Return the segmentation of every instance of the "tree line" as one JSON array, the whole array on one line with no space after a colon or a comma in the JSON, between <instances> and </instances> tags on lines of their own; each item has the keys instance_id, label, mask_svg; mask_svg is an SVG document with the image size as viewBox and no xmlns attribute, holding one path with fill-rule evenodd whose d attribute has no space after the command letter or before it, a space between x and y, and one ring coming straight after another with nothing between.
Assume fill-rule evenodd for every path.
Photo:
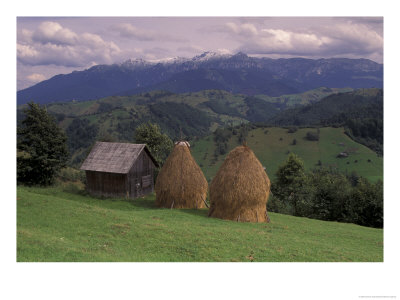
<instances>
[{"instance_id":1,"label":"tree line","mask_svg":"<svg viewBox=\"0 0 400 300\"><path fill-rule=\"evenodd\" d=\"M330 169L322 168L306 172L302 160L291 152L284 164L279 167L276 173L276 178L271 187L272 196L270 198L267 207L269 211L323 220L353 223L365 226L383 228L383 182L379 181L375 183L371 183L366 179L359 176L354 172L349 175L346 175Z\"/></svg>"}]
</instances>

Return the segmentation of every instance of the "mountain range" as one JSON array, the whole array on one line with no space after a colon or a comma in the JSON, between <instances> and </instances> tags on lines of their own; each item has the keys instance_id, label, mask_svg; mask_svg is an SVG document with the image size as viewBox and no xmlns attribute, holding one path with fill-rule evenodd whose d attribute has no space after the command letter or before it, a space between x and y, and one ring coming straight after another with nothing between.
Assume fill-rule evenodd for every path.
<instances>
[{"instance_id":1,"label":"mountain range","mask_svg":"<svg viewBox=\"0 0 400 300\"><path fill-rule=\"evenodd\" d=\"M358 88L383 87L383 65L367 59L353 59L341 58L319 59L292 58L288 59L276 59L251 57L241 52L234 55L220 55L213 52L206 52L192 58L177 58L165 61L151 62L140 59L128 60L121 64L103 65L97 65L82 71L75 71L69 74L61 74L17 92L17 105L24 104L32 100L38 103L65 102L73 100L79 101L102 98L110 96L127 96L157 90L164 90L176 93L198 92L202 90L217 89L250 96L260 94L275 96L298 93L324 86L330 88Z\"/></svg>"}]
</instances>

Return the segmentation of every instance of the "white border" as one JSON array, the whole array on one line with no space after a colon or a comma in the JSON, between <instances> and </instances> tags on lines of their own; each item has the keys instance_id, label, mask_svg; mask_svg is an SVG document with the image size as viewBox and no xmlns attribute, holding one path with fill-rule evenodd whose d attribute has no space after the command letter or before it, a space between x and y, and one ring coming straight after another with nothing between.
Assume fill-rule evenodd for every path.
<instances>
[{"instance_id":1,"label":"white border","mask_svg":"<svg viewBox=\"0 0 400 300\"><path fill-rule=\"evenodd\" d=\"M398 194L395 190L398 170L398 130L399 98L397 90L399 49L397 41L398 9L392 2L366 1L273 1L224 1L208 0L192 2L188 1L62 1L24 1L14 1L3 8L1 26L2 48L2 62L1 83L6 92L2 94L2 111L6 118L1 118L3 137L1 157L3 166L1 174L2 189L6 188L1 207L1 280L3 299L163 299L167 298L184 299L362 299L358 296L400 296L397 282L399 261L398 226ZM16 16L47 16L53 16L384 16L385 36L385 176L385 250L384 263L260 263L256 264L240 263L110 263L16 264L15 242L15 149L16 34Z\"/></svg>"}]
</instances>

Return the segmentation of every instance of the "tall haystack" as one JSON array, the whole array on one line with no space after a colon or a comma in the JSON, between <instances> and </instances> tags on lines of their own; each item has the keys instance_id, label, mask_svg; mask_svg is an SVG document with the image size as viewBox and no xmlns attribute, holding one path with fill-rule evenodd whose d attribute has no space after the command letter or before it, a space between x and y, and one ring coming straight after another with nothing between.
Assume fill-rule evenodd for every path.
<instances>
[{"instance_id":1,"label":"tall haystack","mask_svg":"<svg viewBox=\"0 0 400 300\"><path fill-rule=\"evenodd\" d=\"M266 206L270 190L270 181L263 167L251 149L246 146L238 146L230 152L216 174L210 185L210 204L209 216L219 218L244 222L267 222L268 218L266 208Z\"/></svg>"},{"instance_id":2,"label":"tall haystack","mask_svg":"<svg viewBox=\"0 0 400 300\"><path fill-rule=\"evenodd\" d=\"M190 152L189 143L185 142L176 142L173 150L165 162L157 178L155 187L156 195L156 204L159 207L174 208L204 208L208 186L207 180L205 178L202 171L193 158Z\"/></svg>"}]
</instances>

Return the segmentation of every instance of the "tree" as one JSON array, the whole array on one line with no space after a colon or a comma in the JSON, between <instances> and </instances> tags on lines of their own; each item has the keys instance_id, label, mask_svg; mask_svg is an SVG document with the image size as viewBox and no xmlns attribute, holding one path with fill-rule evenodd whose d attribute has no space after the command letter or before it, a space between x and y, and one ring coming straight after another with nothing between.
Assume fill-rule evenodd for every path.
<instances>
[{"instance_id":1,"label":"tree","mask_svg":"<svg viewBox=\"0 0 400 300\"><path fill-rule=\"evenodd\" d=\"M363 178L359 178L358 184L353 190L351 196L352 202L349 210L351 211L351 221L357 224L364 226L369 226L381 228L383 227L383 182L379 181L375 183L371 183L367 180Z\"/></svg>"},{"instance_id":2,"label":"tree","mask_svg":"<svg viewBox=\"0 0 400 300\"><path fill-rule=\"evenodd\" d=\"M29 102L28 108L24 111L25 118L17 129L17 182L31 185L48 185L53 183L55 176L63 166L65 167L68 157L68 152L66 142L67 139L65 133L58 127L54 117L48 114L46 109L33 102Z\"/></svg>"},{"instance_id":3,"label":"tree","mask_svg":"<svg viewBox=\"0 0 400 300\"><path fill-rule=\"evenodd\" d=\"M173 142L166 134L162 134L160 128L157 124L153 124L148 122L138 126L135 131L134 135L134 139L136 143L141 143L147 145L151 153L161 167L165 160L167 158L173 147Z\"/></svg>"},{"instance_id":4,"label":"tree","mask_svg":"<svg viewBox=\"0 0 400 300\"><path fill-rule=\"evenodd\" d=\"M300 158L294 154L290 153L285 163L279 167L276 173L276 180L272 186L274 197L278 198L283 202L290 205L292 208L294 216L304 214L301 210L307 210L308 202L308 195L312 194L307 190L310 186L307 181L307 177L304 169L304 165Z\"/></svg>"},{"instance_id":5,"label":"tree","mask_svg":"<svg viewBox=\"0 0 400 300\"><path fill-rule=\"evenodd\" d=\"M306 216L309 217L323 220L351 222L348 211L351 203L351 198L350 196L352 187L348 179L345 175L325 168L318 168L308 174L309 182L312 186L313 195L312 193L310 203L312 208L310 214Z\"/></svg>"}]
</instances>

